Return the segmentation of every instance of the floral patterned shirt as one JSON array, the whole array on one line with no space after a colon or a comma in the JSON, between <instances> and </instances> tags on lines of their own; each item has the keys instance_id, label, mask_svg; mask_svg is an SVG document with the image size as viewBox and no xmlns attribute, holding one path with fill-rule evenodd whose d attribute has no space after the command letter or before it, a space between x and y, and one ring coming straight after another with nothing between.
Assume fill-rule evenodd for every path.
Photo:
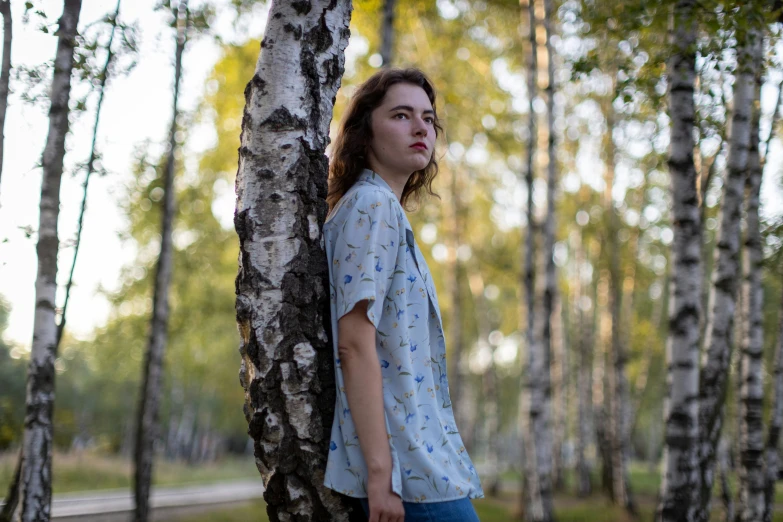
<instances>
[{"instance_id":1,"label":"floral patterned shirt","mask_svg":"<svg viewBox=\"0 0 783 522\"><path fill-rule=\"evenodd\" d=\"M332 331L334 335L335 374L338 390L324 485L351 497L367 498L367 470L346 396L337 340L337 321L360 301L368 300L367 316L376 328L376 348L382 376L385 418L392 459L392 488L404 501L421 503L484 497L478 475L466 451L455 424L446 375L446 352L440 311L432 279L424 259L415 242L411 227L394 193L379 175L366 169L331 212L324 227L324 239L329 265Z\"/></svg>"}]
</instances>

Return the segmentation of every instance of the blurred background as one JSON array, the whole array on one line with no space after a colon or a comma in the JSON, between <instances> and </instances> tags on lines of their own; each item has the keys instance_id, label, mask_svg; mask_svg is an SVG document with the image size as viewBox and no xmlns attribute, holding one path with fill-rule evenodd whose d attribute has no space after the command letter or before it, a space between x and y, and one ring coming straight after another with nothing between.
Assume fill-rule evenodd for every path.
<instances>
[{"instance_id":1,"label":"blurred background","mask_svg":"<svg viewBox=\"0 0 783 522\"><path fill-rule=\"evenodd\" d=\"M492 498L475 501L483 520L509 520L518 514L522 471L521 396L526 349L525 296L522 284L526 236L530 233L525 165L534 145L533 215L539 227L554 212L554 260L557 271L551 338L553 477L556 511L560 520L624 520L632 515L615 503L606 476L607 379L614 366L612 341L622 343L627 390L629 479L638 510L648 519L656 505L664 440L663 405L667 391L665 356L672 240L670 179L666 161L670 137L665 62L669 52L664 15L634 2L556 0L549 54L539 26L537 93L528 93L528 2L493 0L396 0L391 64L420 66L438 89L437 109L445 130L436 150L441 168L433 188L441 198L425 200L408 216L435 279L444 319L459 428L475 464L491 478L483 485ZM64 333L56 362L54 494L130 486L135 420L151 311L155 266L160 249L160 218L176 45L171 5L139 0L123 3L119 18L123 37L113 39L115 61L108 80L97 139L98 165L90 183ZM185 49L176 142L174 264L154 482L159 485L258 479L242 407L245 395L237 376L240 364L234 307L238 244L233 226L234 188L245 86L253 75L269 6L264 2L192 2L202 15ZM0 206L0 490L11 482L22 436L26 370L32 339L41 150L46 136L47 92L56 42L53 34L62 5L47 1L14 4L15 39ZM737 63L731 2L707 5L699 31L697 68L696 163L702 190L705 305L709 289L728 150L728 133ZM771 403L773 358L780 334L783 200L777 108L782 77L779 24L771 21L760 100L761 141L767 143L761 202L765 412ZM61 196L58 305L62 306L70 273L99 88L91 71L106 60L112 5L85 0L81 20L83 67L74 74L71 122ZM383 0L355 0L342 87L337 95L333 131L355 86L381 67ZM723 435L726 487L735 494L739 418L737 353L734 349L726 397ZM257 520L264 516L261 500L242 501L214 512L203 520ZM553 159L558 173L554 210L547 206L547 168ZM577 461L587 465L591 486L586 492L577 479ZM548 153L550 109L554 155ZM530 109L539 123L531 136Z\"/></svg>"}]
</instances>

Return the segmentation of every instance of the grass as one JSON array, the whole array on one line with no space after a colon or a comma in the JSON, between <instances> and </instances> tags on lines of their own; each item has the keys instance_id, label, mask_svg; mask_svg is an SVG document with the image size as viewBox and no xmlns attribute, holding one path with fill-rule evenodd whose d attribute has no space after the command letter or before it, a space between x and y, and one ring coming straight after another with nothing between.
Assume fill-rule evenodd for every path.
<instances>
[{"instance_id":1,"label":"grass","mask_svg":"<svg viewBox=\"0 0 783 522\"><path fill-rule=\"evenodd\" d=\"M217 509L193 515L177 516L170 516L166 518L167 522L245 522L249 521L258 522L269 522L266 512L266 504L261 500L256 500L231 508Z\"/></svg>"},{"instance_id":2,"label":"grass","mask_svg":"<svg viewBox=\"0 0 783 522\"><path fill-rule=\"evenodd\" d=\"M55 453L53 460L53 493L60 493L132 487L132 463L125 459L86 452L80 453ZM153 483L157 485L190 484L205 483L242 478L258 478L259 476L252 458L227 458L216 463L192 466L179 462L157 461L153 469ZM12 478L17 457L16 453L0 455L0 495L4 495Z\"/></svg>"},{"instance_id":3,"label":"grass","mask_svg":"<svg viewBox=\"0 0 783 522\"><path fill-rule=\"evenodd\" d=\"M55 493L131 487L132 466L128 460L87 452L69 454L55 453L53 469ZM232 458L208 465L190 466L179 462L157 461L154 470L154 483L160 485L207 483L225 480L259 477L252 458ZM630 518L620 509L612 505L599 491L583 500L570 494L558 493L555 498L556 515L560 522L630 522ZM165 518L179 522L236 522L249 520L268 522L265 505L262 499L206 512ZM653 514L660 485L658 470L640 462L630 466L631 482L640 512L639 520L651 520ZM518 495L512 490L507 490L498 498L474 500L474 506L482 522L511 522L519 519ZM12 476L17 456L13 453L0 455L0 495L4 495ZM519 483L520 477L516 472L508 471L502 477L507 486ZM775 497L778 505L783 504L783 488L780 483ZM732 492L736 495L736 476L730 476ZM783 522L783 513L774 515L774 522ZM570 475L566 481L568 491L573 490ZM598 477L594 476L594 484L598 484ZM716 500L716 510L721 509Z\"/></svg>"}]
</instances>

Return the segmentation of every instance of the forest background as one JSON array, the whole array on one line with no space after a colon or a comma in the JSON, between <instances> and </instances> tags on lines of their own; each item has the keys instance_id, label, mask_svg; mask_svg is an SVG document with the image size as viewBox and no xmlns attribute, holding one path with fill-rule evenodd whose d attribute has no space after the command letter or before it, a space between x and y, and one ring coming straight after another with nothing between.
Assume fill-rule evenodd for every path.
<instances>
[{"instance_id":1,"label":"forest background","mask_svg":"<svg viewBox=\"0 0 783 522\"><path fill-rule=\"evenodd\" d=\"M591 353L590 402L596 413L602 409L613 321L624 325L631 410L630 458L656 466L662 455L669 258L673 238L667 157L669 142L662 57L666 52L666 32L653 25L645 28L645 12L572 0L557 3L554 38L556 159L561 178L558 186L554 256L558 271L558 307L553 340L553 424L563 468L574 468L581 430L578 421L580 349ZM525 353L522 272L528 191L523 178L530 106L541 120L533 201L538 222L546 215L546 97L529 98L523 46L527 37L524 13L517 2L399 0L395 22L394 65L418 65L430 75L439 91L439 110L447 133L439 143L442 169L434 189L442 199L426 201L410 218L435 277L460 388L460 427L479 465L494 450L508 473L521 473L519 403ZM130 456L155 269L160 246L160 210L174 39L166 13L138 2L124 7L126 21L137 20L138 51L123 56L128 73L109 80L99 145L102 168L91 189L68 324L57 361L55 443L58 449ZM234 308L238 245L233 225L234 185L245 86L253 74L268 7L261 3L240 15L229 2L214 5L207 24L184 54L183 113L177 132L175 251L161 421L160 456L197 463L248 450L247 423L242 413L243 391L236 378L240 360ZM32 327L39 152L43 144L47 66L56 39L39 28L53 25L60 6L50 1L39 6L47 18L17 6L17 41L36 43L16 46L13 63L26 66L12 80L0 201L0 293L6 294L0 315L0 450L14 451L21 441L26 367ZM703 193L705 288L709 285L726 160L736 52L727 13L718 6L705 25L704 49L718 45L717 58L698 61L698 165L714 175ZM772 136L761 190L765 264L762 271L765 397L771 398L773 358L779 337L781 290L781 146L771 125L782 77L775 25L761 95L761 136ZM74 82L74 111L61 199L59 277L61 289L67 281L95 96L88 85ZM380 66L382 1L355 1L345 73L335 106L334 129L353 87ZM487 401L484 377L490 369L497 374L498 436L491 449L482 406ZM738 397L733 384L728 389L724 435L730 448L736 444ZM599 422L592 422L584 443L593 468L600 469ZM627 306L616 316L610 306L610 279L619 273ZM85 4L82 20L85 26L105 16L104 6ZM97 62L106 49L91 49Z\"/></svg>"}]
</instances>

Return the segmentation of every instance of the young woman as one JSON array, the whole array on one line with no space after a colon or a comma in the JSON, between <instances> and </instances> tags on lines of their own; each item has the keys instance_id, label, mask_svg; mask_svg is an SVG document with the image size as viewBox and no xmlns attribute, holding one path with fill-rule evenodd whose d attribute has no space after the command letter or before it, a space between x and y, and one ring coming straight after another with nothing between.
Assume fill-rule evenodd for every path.
<instances>
[{"instance_id":1,"label":"young woman","mask_svg":"<svg viewBox=\"0 0 783 522\"><path fill-rule=\"evenodd\" d=\"M335 373L338 390L324 485L348 496L359 498L371 522L454 521L479 521L469 499L483 497L479 479L456 428L448 388L445 341L435 287L403 208L425 191L432 195L431 184L438 170L433 151L440 127L435 111L435 91L423 72L415 69L386 69L375 74L357 89L343 119L331 159L328 200L330 211L323 230L329 265L332 325L335 343Z\"/></svg>"}]
</instances>

